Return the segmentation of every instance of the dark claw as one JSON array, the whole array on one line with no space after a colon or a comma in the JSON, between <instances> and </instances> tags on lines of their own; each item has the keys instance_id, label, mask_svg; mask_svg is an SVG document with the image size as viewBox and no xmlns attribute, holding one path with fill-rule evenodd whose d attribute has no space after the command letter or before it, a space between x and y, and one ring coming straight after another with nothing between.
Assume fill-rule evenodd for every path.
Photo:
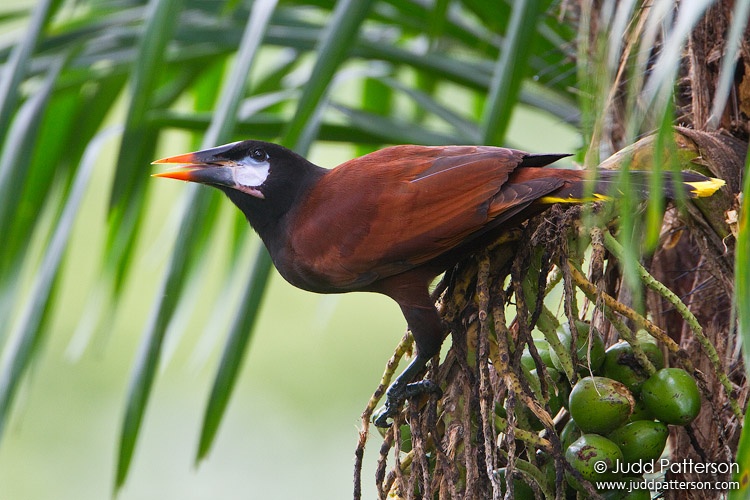
<instances>
[{"instance_id":1,"label":"dark claw","mask_svg":"<svg viewBox=\"0 0 750 500\"><path fill-rule=\"evenodd\" d=\"M400 385L397 381L388 389L386 403L376 414L373 421L375 426L383 428L388 428L391 424L388 420L397 415L401 406L406 399L427 394L437 394L438 397L442 397L442 392L438 385L430 380L424 380L403 385Z\"/></svg>"},{"instance_id":2,"label":"dark claw","mask_svg":"<svg viewBox=\"0 0 750 500\"><path fill-rule=\"evenodd\" d=\"M390 401L387 401L385 406L378 410L374 416L373 422L376 427L387 428L391 425L388 421L388 419L394 416L397 412L397 407L393 407L390 403Z\"/></svg>"},{"instance_id":3,"label":"dark claw","mask_svg":"<svg viewBox=\"0 0 750 500\"><path fill-rule=\"evenodd\" d=\"M408 399L409 398L426 394L436 394L438 398L442 397L442 391L437 384L430 380L423 380L408 384L404 390L404 398Z\"/></svg>"}]
</instances>

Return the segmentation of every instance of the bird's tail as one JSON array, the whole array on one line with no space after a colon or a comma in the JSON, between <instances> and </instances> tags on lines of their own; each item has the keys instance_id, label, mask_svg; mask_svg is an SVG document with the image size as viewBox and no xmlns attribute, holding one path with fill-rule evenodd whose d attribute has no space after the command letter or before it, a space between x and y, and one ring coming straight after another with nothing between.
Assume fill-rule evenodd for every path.
<instances>
[{"instance_id":1,"label":"bird's tail","mask_svg":"<svg viewBox=\"0 0 750 500\"><path fill-rule=\"evenodd\" d=\"M580 178L576 181L568 181L559 189L537 200L541 203L579 203L587 201L596 201L616 198L624 195L622 190L623 184L620 171L610 170L598 170L598 179L584 179ZM662 172L664 197L671 199L677 198L680 191L688 198L701 198L710 196L724 185L725 181L715 178L708 177L694 171L684 171L680 172ZM652 171L630 171L628 175L629 192L636 194L643 199L647 199L650 195Z\"/></svg>"}]
</instances>

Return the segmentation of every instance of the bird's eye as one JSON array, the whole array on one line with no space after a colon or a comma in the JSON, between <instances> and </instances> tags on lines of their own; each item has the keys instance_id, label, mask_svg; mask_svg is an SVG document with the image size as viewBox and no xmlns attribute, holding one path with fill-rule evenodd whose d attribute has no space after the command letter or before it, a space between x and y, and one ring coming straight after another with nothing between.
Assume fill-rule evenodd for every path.
<instances>
[{"instance_id":1,"label":"bird's eye","mask_svg":"<svg viewBox=\"0 0 750 500\"><path fill-rule=\"evenodd\" d=\"M260 162L261 161L265 161L268 157L267 153L263 149L259 148L255 148L251 153L251 157L252 159Z\"/></svg>"}]
</instances>

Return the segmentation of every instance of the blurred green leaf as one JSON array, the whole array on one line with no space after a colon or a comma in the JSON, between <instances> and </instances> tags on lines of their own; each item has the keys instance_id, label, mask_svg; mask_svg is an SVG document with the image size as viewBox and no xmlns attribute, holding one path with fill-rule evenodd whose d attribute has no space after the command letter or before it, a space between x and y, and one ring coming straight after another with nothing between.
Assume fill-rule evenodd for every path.
<instances>
[{"instance_id":1,"label":"blurred green leaf","mask_svg":"<svg viewBox=\"0 0 750 500\"><path fill-rule=\"evenodd\" d=\"M375 77L364 78L362 85L362 95L360 107L363 111L372 112L382 114L390 114L393 102L393 89ZM356 156L362 156L378 149L379 145L371 144L372 145L361 144L356 147Z\"/></svg>"},{"instance_id":2,"label":"blurred green leaf","mask_svg":"<svg viewBox=\"0 0 750 500\"><path fill-rule=\"evenodd\" d=\"M747 427L743 427L736 453L735 461L738 465L738 472L732 474L732 481L736 481L740 487L736 489L730 489L727 494L728 500L745 500L748 496L748 492L750 485L750 431L746 431ZM745 410L745 422L750 416L750 406ZM747 355L745 358L747 363Z\"/></svg>"},{"instance_id":3,"label":"blurred green leaf","mask_svg":"<svg viewBox=\"0 0 750 500\"><path fill-rule=\"evenodd\" d=\"M61 261L71 233L74 222L102 147L111 134L111 130L100 134L92 141L77 172L61 214L56 222L54 232L40 264L32 286L31 300L26 303L0 359L0 435L4 431L8 418L9 410L24 372L32 360L47 332L43 327L44 321L47 317L53 288L58 275Z\"/></svg>"},{"instance_id":4,"label":"blurred green leaf","mask_svg":"<svg viewBox=\"0 0 750 500\"><path fill-rule=\"evenodd\" d=\"M0 234L8 235L15 220L14 215L23 201L24 187L28 181L29 173L29 166L34 150L42 118L54 87L55 82L66 61L65 57L56 59L56 64L52 67L43 84L32 97L23 104L14 118L6 138L7 147L3 148L0 157ZM13 271L11 264L14 260L13 247L5 248L0 262L0 270L4 274ZM30 238L34 228L34 224L28 224L22 236L26 239ZM42 180L50 185L53 179L47 178ZM36 200L42 206L42 200Z\"/></svg>"},{"instance_id":5,"label":"blurred green leaf","mask_svg":"<svg viewBox=\"0 0 750 500\"><path fill-rule=\"evenodd\" d=\"M343 41L354 39L362 22L370 9L373 0L340 0L336 5L331 18L321 36L321 40L317 52L317 58L316 63L297 104L294 115L282 136L282 143L288 146L295 146L298 153L303 154L307 147L300 148L298 143L303 136L309 120L318 110L320 106L320 100L326 91L334 73L350 50L350 46Z\"/></svg>"},{"instance_id":6,"label":"blurred green leaf","mask_svg":"<svg viewBox=\"0 0 750 500\"><path fill-rule=\"evenodd\" d=\"M392 144L401 143L409 143L429 145L442 145L460 143L463 136L455 136L425 129L413 128L409 122L400 122L393 118L383 116L376 114L364 112L333 103L331 107L343 113L353 125L368 132L374 136L383 137L383 142Z\"/></svg>"},{"instance_id":7,"label":"blurred green leaf","mask_svg":"<svg viewBox=\"0 0 750 500\"><path fill-rule=\"evenodd\" d=\"M185 197L181 226L159 298L153 309L151 321L145 333L140 354L131 382L121 434L115 487L119 489L126 479L141 424L159 361L165 333L178 306L182 290L188 278L188 273L196 258L200 258L200 241L205 241L205 237L200 237L203 228L208 227L207 220L216 210L206 210L213 194L197 186L191 186ZM265 32L268 20L276 4L276 0L256 1L247 24L232 75L224 84L214 118L204 138L204 146L209 146L230 136L236 120L236 107L243 95L246 78Z\"/></svg>"},{"instance_id":8,"label":"blurred green leaf","mask_svg":"<svg viewBox=\"0 0 750 500\"><path fill-rule=\"evenodd\" d=\"M736 21L731 23L726 39L726 51L723 56L721 69L707 126L709 130L716 130L719 126L720 119L730 95L732 85L736 77L737 67L737 57L740 50L747 26L750 21L750 2L742 1L735 3L732 18Z\"/></svg>"},{"instance_id":9,"label":"blurred green leaf","mask_svg":"<svg viewBox=\"0 0 750 500\"><path fill-rule=\"evenodd\" d=\"M235 386L242 363L247 352L248 344L251 337L271 271L272 265L268 253L264 247L260 247L257 251L252 272L240 300L241 312L235 315L234 322L231 326L230 333L224 347L218 369L204 413L203 421L196 458L196 463L205 458L213 443Z\"/></svg>"},{"instance_id":10,"label":"blurred green leaf","mask_svg":"<svg viewBox=\"0 0 750 500\"><path fill-rule=\"evenodd\" d=\"M297 106L296 112L284 133L282 143L292 146L300 155L305 153L313 136L309 131L318 129L322 99L336 70L347 55L347 47L339 41L353 38L369 9L370 1L350 0L339 2L321 41L315 66ZM210 449L225 411L242 362L246 353L246 346L249 341L272 266L267 250L263 246L256 254L251 277L242 294L242 301L231 328L222 356L219 369L206 407L196 460L200 461Z\"/></svg>"},{"instance_id":11,"label":"blurred green leaf","mask_svg":"<svg viewBox=\"0 0 750 500\"><path fill-rule=\"evenodd\" d=\"M676 146L674 142L674 129L672 125L672 118L674 110L672 106L668 106L656 136L656 141L654 151L654 160L652 166L652 174L649 179L649 192L654 193L662 193L664 180L662 172L666 170L670 171L679 170L679 166L674 165L676 154ZM659 241L664 214L665 202L662 196L649 197L646 215L646 227L644 245L647 252L652 253L656 248ZM632 214L622 214L628 222L628 226L632 227L633 223L627 219L632 219ZM671 160L672 165L667 164L665 158Z\"/></svg>"},{"instance_id":12,"label":"blurred green leaf","mask_svg":"<svg viewBox=\"0 0 750 500\"><path fill-rule=\"evenodd\" d=\"M696 0L685 5L677 11L677 16L672 30L668 32L666 38L655 62L652 66L653 70L650 74L643 91L641 106L644 112L655 107L661 110L672 94L676 75L679 70L682 51L692 30L700 20L706 9L712 4L712 0ZM672 15L673 2L666 0L657 0L652 7L667 15Z\"/></svg>"},{"instance_id":13,"label":"blurred green leaf","mask_svg":"<svg viewBox=\"0 0 750 500\"><path fill-rule=\"evenodd\" d=\"M110 196L110 218L111 228L107 247L108 269L113 272L115 290L119 290L130 259L136 233L143 211L145 196L145 184L148 180L143 167L152 160L156 144L154 130L149 127L147 114L158 85L167 45L172 35L183 0L151 0L149 7L150 13L142 36L139 41L137 63L134 67L127 115Z\"/></svg>"},{"instance_id":14,"label":"blurred green leaf","mask_svg":"<svg viewBox=\"0 0 750 500\"><path fill-rule=\"evenodd\" d=\"M745 195L740 208L735 256L736 276L735 302L738 309L739 331L743 346L750 346L750 203ZM743 181L743 187L742 191L746 196L750 191L750 152L746 158ZM746 371L750 374L750 354L746 348L744 351ZM745 464L750 469L750 460Z\"/></svg>"},{"instance_id":15,"label":"blurred green leaf","mask_svg":"<svg viewBox=\"0 0 750 500\"><path fill-rule=\"evenodd\" d=\"M541 13L542 4L541 0L524 0L514 2L507 32L500 57L497 61L494 72L487 103L481 120L482 124L482 144L497 145L502 144L507 127L510 121L510 116L529 63L528 59L531 52L531 45L536 33L535 27Z\"/></svg>"},{"instance_id":16,"label":"blurred green leaf","mask_svg":"<svg viewBox=\"0 0 750 500\"><path fill-rule=\"evenodd\" d=\"M476 123L465 117L456 113L447 107L438 102L432 95L410 87L392 78L383 78L382 80L386 85L403 93L413 99L418 109L420 109L444 121L446 125L452 128L457 142L466 143L480 143L480 133L479 128ZM362 108L363 112L372 111L376 111ZM413 142L418 143L415 139Z\"/></svg>"},{"instance_id":17,"label":"blurred green leaf","mask_svg":"<svg viewBox=\"0 0 750 500\"><path fill-rule=\"evenodd\" d=\"M139 220L143 212L145 174L143 166L155 148L155 141L146 121L146 114L157 85L159 70L163 63L163 55L173 29L182 0L153 0L150 4L152 11L139 44L139 63L134 69L133 82L130 92L130 101L117 161L117 165L110 198L110 233L107 250L108 266L113 275L115 290L119 289L129 258ZM138 356L128 392L126 408L121 433L115 481L115 490L122 485L127 475L158 360L158 354L163 337L160 333L166 328L169 318L164 309L158 308L153 313ZM179 282L184 277L170 268L164 283ZM175 305L180 297L170 296L161 299ZM182 248L177 248L173 258L184 257Z\"/></svg>"},{"instance_id":18,"label":"blurred green leaf","mask_svg":"<svg viewBox=\"0 0 750 500\"><path fill-rule=\"evenodd\" d=\"M3 71L0 75L0 138L4 138L20 96L19 87L23 81L34 50L55 6L60 0L41 0L34 10L32 17L25 32L25 36L16 44L5 63Z\"/></svg>"},{"instance_id":19,"label":"blurred green leaf","mask_svg":"<svg viewBox=\"0 0 750 500\"><path fill-rule=\"evenodd\" d=\"M750 344L750 257L750 204L746 198L741 202L738 224L737 240L735 250L735 304L738 321L738 335L743 346L743 354L745 371L750 377L750 354L747 348ZM737 451L735 461L739 466L739 471L732 475L732 481L739 481L740 489L729 491L729 499L736 500L747 498L750 481L750 426L743 426ZM750 192L750 152L747 153L745 163L742 192L746 195ZM745 413L745 422L750 411L750 406Z\"/></svg>"}]
</instances>

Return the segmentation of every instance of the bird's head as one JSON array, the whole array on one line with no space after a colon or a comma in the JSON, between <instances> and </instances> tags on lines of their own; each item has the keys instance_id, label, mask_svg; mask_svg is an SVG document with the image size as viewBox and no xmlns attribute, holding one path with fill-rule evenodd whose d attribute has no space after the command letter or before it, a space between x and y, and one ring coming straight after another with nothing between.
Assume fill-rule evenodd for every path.
<instances>
[{"instance_id":1,"label":"bird's head","mask_svg":"<svg viewBox=\"0 0 750 500\"><path fill-rule=\"evenodd\" d=\"M199 151L164 158L153 162L155 164L180 164L177 168L152 175L159 177L181 180L209 185L224 191L229 197L244 213L254 226L258 217L271 216L277 217L291 207L299 195L325 171L290 150L278 145L261 141L246 140Z\"/></svg>"},{"instance_id":2,"label":"bird's head","mask_svg":"<svg viewBox=\"0 0 750 500\"><path fill-rule=\"evenodd\" d=\"M155 174L154 176L200 183L222 188L229 188L260 199L265 199L264 186L270 175L272 159L269 153L269 146L273 147L273 152L278 154L279 146L258 141L241 141L195 152L173 156L154 161L153 164L180 164L178 168ZM292 153L285 149L283 153Z\"/></svg>"}]
</instances>

